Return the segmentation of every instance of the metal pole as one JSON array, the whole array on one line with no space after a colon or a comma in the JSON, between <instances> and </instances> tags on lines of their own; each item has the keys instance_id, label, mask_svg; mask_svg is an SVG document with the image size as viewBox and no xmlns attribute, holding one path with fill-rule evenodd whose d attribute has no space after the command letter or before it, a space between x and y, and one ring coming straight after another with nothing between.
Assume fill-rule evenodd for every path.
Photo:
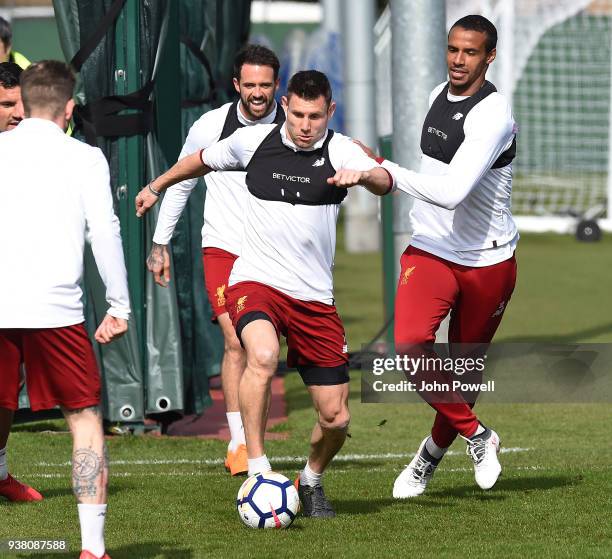
<instances>
[{"instance_id":1,"label":"metal pole","mask_svg":"<svg viewBox=\"0 0 612 559\"><path fill-rule=\"evenodd\" d=\"M609 135L608 148L608 165L607 188L607 205L606 220L612 227L612 81L611 79L609 94L609 126L608 131ZM610 71L612 76L612 54L609 54L610 58ZM610 46L612 50L612 42ZM612 53L611 49L608 53Z\"/></svg>"},{"instance_id":2,"label":"metal pole","mask_svg":"<svg viewBox=\"0 0 612 559\"><path fill-rule=\"evenodd\" d=\"M608 192L608 199L606 205L606 222L610 224L609 227L612 227L612 79L610 82L610 90L608 96L608 178L607 182ZM612 75L612 51L610 50L608 55L610 58L610 75ZM611 49L612 49L612 41L610 44Z\"/></svg>"},{"instance_id":3,"label":"metal pole","mask_svg":"<svg viewBox=\"0 0 612 559\"><path fill-rule=\"evenodd\" d=\"M322 26L328 31L336 33L340 33L341 29L342 15L342 0L322 0L323 12L323 17Z\"/></svg>"},{"instance_id":4,"label":"metal pole","mask_svg":"<svg viewBox=\"0 0 612 559\"><path fill-rule=\"evenodd\" d=\"M515 4L515 0L506 0L500 3L500 12L498 18L499 39L497 51L498 57L492 66L498 65L497 70L497 77L498 83L494 83L500 92L511 102L514 89L514 34Z\"/></svg>"},{"instance_id":5,"label":"metal pole","mask_svg":"<svg viewBox=\"0 0 612 559\"><path fill-rule=\"evenodd\" d=\"M394 161L404 167L415 170L419 170L421 154L420 145L421 128L428 109L428 97L433 88L446 79L445 46L447 44L445 0L391 0L392 56L393 143ZM409 196L403 194L394 198L394 220L395 258L397 263L408 244L412 233L409 215L414 200Z\"/></svg>"},{"instance_id":6,"label":"metal pole","mask_svg":"<svg viewBox=\"0 0 612 559\"><path fill-rule=\"evenodd\" d=\"M392 195L388 195L382 198L381 203L382 235L383 255L382 254L383 268L383 289L384 321L389 323L385 333L385 338L388 354L393 353L394 343L394 324L391 320L395 311L395 296L397 285L397 277L399 265L397 267L394 246L393 216L394 208L394 202L401 194L395 193ZM379 145L380 149L380 153L385 159L393 160L391 136L381 138Z\"/></svg>"},{"instance_id":7,"label":"metal pole","mask_svg":"<svg viewBox=\"0 0 612 559\"><path fill-rule=\"evenodd\" d=\"M378 141L376 130L374 70L374 40L375 6L374 0L343 0L344 28L344 56L345 82L344 93L347 134L371 146L376 146ZM378 200L363 188L350 190L346 205L345 244L348 252L366 252L380 250L380 234L378 220Z\"/></svg>"}]
</instances>

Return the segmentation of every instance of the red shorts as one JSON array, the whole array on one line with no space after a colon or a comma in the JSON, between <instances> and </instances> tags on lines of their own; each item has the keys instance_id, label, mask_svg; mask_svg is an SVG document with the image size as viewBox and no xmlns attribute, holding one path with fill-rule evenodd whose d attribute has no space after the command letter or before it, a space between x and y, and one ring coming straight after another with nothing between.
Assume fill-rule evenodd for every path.
<instances>
[{"instance_id":1,"label":"red shorts","mask_svg":"<svg viewBox=\"0 0 612 559\"><path fill-rule=\"evenodd\" d=\"M18 406L18 397L20 381L20 363L24 363L26 371L26 381L31 409L35 411L53 408L58 405L70 409L78 409L100 404L100 377L92 346L83 323L65 327L37 329L0 329L0 407L16 410Z\"/></svg>"},{"instance_id":2,"label":"red shorts","mask_svg":"<svg viewBox=\"0 0 612 559\"><path fill-rule=\"evenodd\" d=\"M205 285L211 307L213 311L212 321L216 323L218 316L229 311L226 307L226 291L229 277L234 263L238 256L222 249L214 247L204 247L202 253Z\"/></svg>"},{"instance_id":3,"label":"red shorts","mask_svg":"<svg viewBox=\"0 0 612 559\"><path fill-rule=\"evenodd\" d=\"M286 337L288 347L287 362L288 366L297 367L306 385L331 385L347 383L349 379L347 370L348 356L344 329L335 307L319 302L297 300L273 288L257 282L241 282L227 288L228 310L239 339L244 327L249 323L258 319L268 320L273 324L278 334Z\"/></svg>"},{"instance_id":4,"label":"red shorts","mask_svg":"<svg viewBox=\"0 0 612 559\"><path fill-rule=\"evenodd\" d=\"M448 333L451 355L456 351L465 351L465 347L454 350L452 344L482 344L481 351L490 343L500 323L515 286L517 269L515 256L491 266L479 267L469 267L451 262L419 249L409 246L401 257L401 271L398 285L395 310L395 346L398 353L410 353L409 348L434 342L437 329L444 318L452 310ZM471 408L475 401L475 394L468 403L461 394L452 392L448 401L441 401L435 393L419 393L437 412L432 432L432 438L437 445L443 448L450 446L458 433L466 437L472 436L479 423Z\"/></svg>"},{"instance_id":5,"label":"red shorts","mask_svg":"<svg viewBox=\"0 0 612 559\"><path fill-rule=\"evenodd\" d=\"M395 345L404 343L415 344L434 341L436 332L443 319L452 310L449 328L449 342L460 343L489 343L497 330L514 289L517 269L514 256L500 263L483 267L469 267L451 262L409 245L401 258L401 271L398 285L395 308Z\"/></svg>"}]
</instances>

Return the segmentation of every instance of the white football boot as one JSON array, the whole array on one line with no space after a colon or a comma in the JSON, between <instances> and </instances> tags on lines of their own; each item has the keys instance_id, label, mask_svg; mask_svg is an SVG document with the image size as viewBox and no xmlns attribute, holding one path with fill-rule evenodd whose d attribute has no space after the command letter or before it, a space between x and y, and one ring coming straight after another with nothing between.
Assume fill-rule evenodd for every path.
<instances>
[{"instance_id":1,"label":"white football boot","mask_svg":"<svg viewBox=\"0 0 612 559\"><path fill-rule=\"evenodd\" d=\"M412 460L399 475L394 482L393 493L393 497L397 499L402 499L416 497L422 494L425 490L434 473L439 461L432 458L426 450L425 445L430 436L427 436L421 443L417 452Z\"/></svg>"},{"instance_id":2,"label":"white football boot","mask_svg":"<svg viewBox=\"0 0 612 559\"><path fill-rule=\"evenodd\" d=\"M481 489L488 490L494 486L502 471L497 455L500 449L500 442L498 433L486 427L484 432L471 438L463 437L467 443L466 453L472 458L474 465L475 478L476 482Z\"/></svg>"}]
</instances>

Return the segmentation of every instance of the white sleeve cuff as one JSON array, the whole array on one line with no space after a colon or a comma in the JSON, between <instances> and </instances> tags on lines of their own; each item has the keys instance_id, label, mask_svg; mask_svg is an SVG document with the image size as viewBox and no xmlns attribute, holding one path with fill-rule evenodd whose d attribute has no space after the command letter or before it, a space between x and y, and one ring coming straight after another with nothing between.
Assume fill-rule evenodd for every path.
<instances>
[{"instance_id":1,"label":"white sleeve cuff","mask_svg":"<svg viewBox=\"0 0 612 559\"><path fill-rule=\"evenodd\" d=\"M384 159L380 164L380 166L390 173L393 182L392 187L389 193L397 191L398 189L397 179L394 173L398 166L398 165L391 161L386 159Z\"/></svg>"},{"instance_id":2,"label":"white sleeve cuff","mask_svg":"<svg viewBox=\"0 0 612 559\"><path fill-rule=\"evenodd\" d=\"M111 307L107 310L107 314L114 317L122 319L129 320L130 314L130 309L123 307L120 308L116 307Z\"/></svg>"},{"instance_id":3,"label":"white sleeve cuff","mask_svg":"<svg viewBox=\"0 0 612 559\"><path fill-rule=\"evenodd\" d=\"M168 245L171 237L166 234L159 233L156 231L152 239L152 242L159 245Z\"/></svg>"}]
</instances>

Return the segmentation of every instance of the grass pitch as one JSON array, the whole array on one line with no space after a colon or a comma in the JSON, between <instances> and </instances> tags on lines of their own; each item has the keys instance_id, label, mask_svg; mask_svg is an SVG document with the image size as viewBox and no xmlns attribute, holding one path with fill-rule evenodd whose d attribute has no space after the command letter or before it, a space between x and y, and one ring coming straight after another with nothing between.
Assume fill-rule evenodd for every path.
<instances>
[{"instance_id":1,"label":"grass pitch","mask_svg":"<svg viewBox=\"0 0 612 559\"><path fill-rule=\"evenodd\" d=\"M110 439L111 477L106 543L112 559L195 559L213 557L424 557L612 557L612 504L609 495L612 472L610 445L611 405L605 404L487 404L476 407L481 418L497 430L507 451L500 457L505 472L495 488L485 493L477 488L463 444L456 442L442 463L426 495L403 503L391 499L392 482L429 430L434 413L424 404L402 405L360 404L358 373L351 382L352 435L325 477L325 488L339 515L327 522L299 517L287 531L255 531L242 526L233 503L243 478L231 478L223 470L224 442L176 438L128 437ZM612 329L609 316L610 240L594 245L579 244L567 237L525 236L519 248L519 283L499 334L499 340L611 341ZM62 421L17 426L9 441L9 468L16 476L35 485L47 497L42 503L15 505L0 500L0 538L67 539L71 552L37 557L77 557L80 544L77 515L70 487L70 440ZM338 304L346 324L350 345L357 347L377 331L381 323L379 259L350 256L339 251L336 273ZM298 375L290 374L285 378L289 417L287 423L274 429L287 432L288 440L266 443L274 468L292 478L303 463L315 415Z\"/></svg>"}]
</instances>

